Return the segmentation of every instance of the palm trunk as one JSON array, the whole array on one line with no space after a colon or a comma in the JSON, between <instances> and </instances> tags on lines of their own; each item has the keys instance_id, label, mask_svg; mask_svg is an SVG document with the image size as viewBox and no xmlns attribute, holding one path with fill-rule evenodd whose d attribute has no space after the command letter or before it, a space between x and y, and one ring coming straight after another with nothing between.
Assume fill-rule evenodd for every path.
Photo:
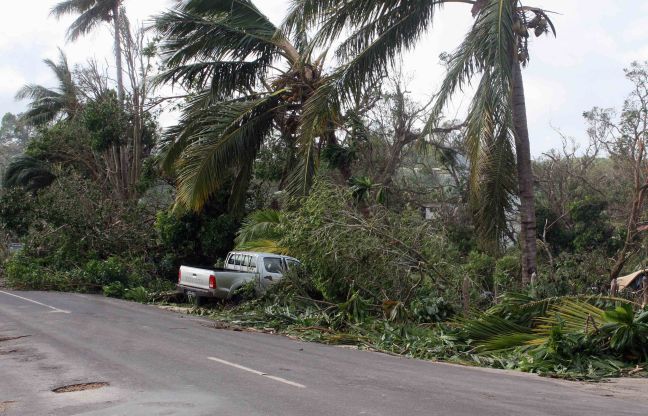
<instances>
[{"instance_id":1,"label":"palm trunk","mask_svg":"<svg viewBox=\"0 0 648 416\"><path fill-rule=\"evenodd\" d=\"M520 204L520 217L521 221L520 240L522 251L522 283L527 286L531 281L531 277L537 270L536 220L534 194L534 184L530 150L530 144L528 128L524 88L520 62L516 59L513 65L512 92L512 108L517 161L517 169Z\"/></svg>"},{"instance_id":2,"label":"palm trunk","mask_svg":"<svg viewBox=\"0 0 648 416\"><path fill-rule=\"evenodd\" d=\"M120 20L120 2L115 2L113 9L113 13L115 58L117 77L117 85L119 101L123 104L125 97L123 78L122 57L121 37Z\"/></svg>"},{"instance_id":3,"label":"palm trunk","mask_svg":"<svg viewBox=\"0 0 648 416\"><path fill-rule=\"evenodd\" d=\"M113 9L114 41L116 70L117 74L117 84L118 98L121 106L124 106L125 94L123 76L122 50L121 39L121 23L120 2L116 1ZM120 186L118 193L125 199L129 198L129 187L128 180L129 172L127 160L127 145L121 145L118 150L118 174Z\"/></svg>"}]
</instances>

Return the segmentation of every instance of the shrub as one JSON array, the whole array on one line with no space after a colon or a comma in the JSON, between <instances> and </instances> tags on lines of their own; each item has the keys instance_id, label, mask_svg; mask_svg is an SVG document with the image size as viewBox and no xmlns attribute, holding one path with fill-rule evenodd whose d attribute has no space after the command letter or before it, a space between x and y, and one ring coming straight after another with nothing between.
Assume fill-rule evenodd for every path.
<instances>
[{"instance_id":1,"label":"shrub","mask_svg":"<svg viewBox=\"0 0 648 416\"><path fill-rule=\"evenodd\" d=\"M125 299L137 302L143 303L147 303L149 300L149 293L143 286L139 286L134 288L125 290L124 297Z\"/></svg>"},{"instance_id":2,"label":"shrub","mask_svg":"<svg viewBox=\"0 0 648 416\"><path fill-rule=\"evenodd\" d=\"M235 234L240 224L239 220L226 213L227 207L212 200L201 214L191 212L180 215L170 211L158 212L154 227L157 232L160 249L164 254L160 256L160 273L171 280L175 275L180 264L213 265L220 258L224 258L229 251L234 247Z\"/></svg>"},{"instance_id":3,"label":"shrub","mask_svg":"<svg viewBox=\"0 0 648 416\"><path fill-rule=\"evenodd\" d=\"M84 272L89 276L87 277L98 285L102 286L117 282L127 286L129 280L128 276L128 272L121 260L115 257L111 257L105 261L93 260L90 261L85 265Z\"/></svg>"},{"instance_id":4,"label":"shrub","mask_svg":"<svg viewBox=\"0 0 648 416\"><path fill-rule=\"evenodd\" d=\"M103 287L103 292L104 296L109 297L119 298L123 298L126 290L121 282L117 281L109 284Z\"/></svg>"},{"instance_id":5,"label":"shrub","mask_svg":"<svg viewBox=\"0 0 648 416\"><path fill-rule=\"evenodd\" d=\"M453 306L442 297L424 297L419 295L411 304L411 310L414 320L419 323L425 323L442 322L454 315L455 311Z\"/></svg>"},{"instance_id":6,"label":"shrub","mask_svg":"<svg viewBox=\"0 0 648 416\"><path fill-rule=\"evenodd\" d=\"M521 269L520 258L518 254L510 254L504 256L496 261L493 279L497 294L500 293L504 290L516 290L520 287Z\"/></svg>"},{"instance_id":7,"label":"shrub","mask_svg":"<svg viewBox=\"0 0 648 416\"><path fill-rule=\"evenodd\" d=\"M50 290L65 291L88 292L97 291L100 287L95 282L88 278L88 275L82 270L78 268L71 268L68 270L58 270L45 267L37 260L22 252L13 256L6 264L6 270L7 284L11 287L23 290Z\"/></svg>"},{"instance_id":8,"label":"shrub","mask_svg":"<svg viewBox=\"0 0 648 416\"><path fill-rule=\"evenodd\" d=\"M493 276L496 266L496 260L492 257L485 253L475 251L469 252L469 255L465 267L468 273L483 291L489 291L493 289Z\"/></svg>"}]
</instances>

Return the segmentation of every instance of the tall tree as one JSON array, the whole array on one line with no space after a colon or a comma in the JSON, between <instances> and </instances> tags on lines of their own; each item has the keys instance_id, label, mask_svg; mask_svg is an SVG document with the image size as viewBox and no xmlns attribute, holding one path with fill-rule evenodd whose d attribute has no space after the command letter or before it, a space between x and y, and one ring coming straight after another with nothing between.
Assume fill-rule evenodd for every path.
<instances>
[{"instance_id":1,"label":"tall tree","mask_svg":"<svg viewBox=\"0 0 648 416\"><path fill-rule=\"evenodd\" d=\"M304 25L320 28L315 41L320 44L330 43L348 28L352 33L338 46L337 55L345 64L327 79L327 83L307 104L306 125L316 125L320 116L335 111L381 79L401 51L413 48L420 37L431 27L438 9L449 3L465 3L471 5L475 23L462 44L450 58L449 71L426 129L430 131L436 126L445 103L456 92L464 87L476 75L481 75L481 80L469 111L466 130L472 169L473 199L477 222L482 235L492 241L499 241L506 227L506 217L517 191L520 204L523 281L528 283L536 268L536 242L533 185L524 88L521 69L528 61L528 44L529 30L539 35L554 29L546 13L538 8L523 6L519 0L444 0L434 1L352 0L341 2L334 0L293 0L293 6L284 26L289 33L302 31ZM303 132L306 138L310 132L307 127Z\"/></svg>"},{"instance_id":2,"label":"tall tree","mask_svg":"<svg viewBox=\"0 0 648 416\"><path fill-rule=\"evenodd\" d=\"M117 85L120 102L124 101L125 95L123 79L122 52L122 36L121 29L123 25L121 17L121 7L124 0L66 0L59 3L51 10L51 14L57 18L70 14L74 14L78 15L77 19L72 23L68 30L68 39L73 41L90 32L98 25L105 22L112 24L114 33L114 48L117 77Z\"/></svg>"},{"instance_id":3,"label":"tall tree","mask_svg":"<svg viewBox=\"0 0 648 416\"><path fill-rule=\"evenodd\" d=\"M59 50L59 62L57 63L48 59L44 60L45 64L51 69L55 76L59 86L52 88L48 88L43 86L31 84L26 85L20 89L16 95L16 99L29 99L28 110L21 115L21 120L26 123L34 125L40 125L54 121L61 117L70 119L76 116L81 109L81 104L79 96L79 90L73 78L72 72L68 64L67 58L63 51Z\"/></svg>"}]
</instances>

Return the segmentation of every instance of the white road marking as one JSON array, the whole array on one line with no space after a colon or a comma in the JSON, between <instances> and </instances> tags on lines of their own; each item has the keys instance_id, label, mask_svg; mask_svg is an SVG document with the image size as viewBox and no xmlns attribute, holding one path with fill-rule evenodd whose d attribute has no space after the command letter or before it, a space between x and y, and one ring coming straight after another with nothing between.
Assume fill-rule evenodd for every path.
<instances>
[{"instance_id":1,"label":"white road marking","mask_svg":"<svg viewBox=\"0 0 648 416\"><path fill-rule=\"evenodd\" d=\"M0 290L0 293L27 301L42 306L52 309L52 313L61 313L70 314L71 312L60 309L37 301L20 296Z\"/></svg>"},{"instance_id":2,"label":"white road marking","mask_svg":"<svg viewBox=\"0 0 648 416\"><path fill-rule=\"evenodd\" d=\"M274 376L237 364L228 361L213 357L207 357L209 360L220 363L226 365L248 372L271 379L294 387L301 388L306 388L306 386L280 377Z\"/></svg>"}]
</instances>

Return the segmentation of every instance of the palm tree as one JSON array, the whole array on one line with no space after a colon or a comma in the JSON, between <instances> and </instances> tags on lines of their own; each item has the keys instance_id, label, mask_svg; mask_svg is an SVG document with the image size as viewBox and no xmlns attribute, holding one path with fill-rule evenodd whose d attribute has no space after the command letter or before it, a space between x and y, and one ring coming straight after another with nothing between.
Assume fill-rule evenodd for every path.
<instances>
[{"instance_id":1,"label":"palm tree","mask_svg":"<svg viewBox=\"0 0 648 416\"><path fill-rule=\"evenodd\" d=\"M260 148L266 139L272 136L285 140L289 152L287 172L294 172L288 186L296 192L307 188L317 164L317 153L322 144L333 144L336 139L328 124L323 125L310 141L298 145L297 140L303 105L320 86L322 59L311 59L312 52L302 32L295 36L292 43L255 7L251 0L191 0L157 17L154 23L162 38L161 53L166 70L157 82L181 86L191 92L178 125L168 130L165 137L163 167L177 174L178 180L177 200L180 206L198 211L211 196L233 178L231 205L233 209L240 206L252 174L252 167Z\"/></svg>"},{"instance_id":2,"label":"palm tree","mask_svg":"<svg viewBox=\"0 0 648 416\"><path fill-rule=\"evenodd\" d=\"M51 10L51 14L57 18L70 14L77 14L79 15L69 28L67 34L68 40L73 41L90 32L99 24L105 22L112 23L114 30L114 39L115 57L117 76L117 85L120 102L124 101L125 94L124 89L122 63L121 30L122 26L121 15L121 7L124 0L66 0L59 3Z\"/></svg>"},{"instance_id":3,"label":"palm tree","mask_svg":"<svg viewBox=\"0 0 648 416\"><path fill-rule=\"evenodd\" d=\"M310 125L314 126L322 115L335 113L380 80L401 51L413 48L420 36L430 28L438 9L449 3L471 4L475 23L462 44L451 57L448 73L436 102L435 110L426 126L426 131L432 131L439 119L441 110L452 95L467 85L474 76L481 75L481 79L468 114L466 133L472 172L472 199L480 234L487 240L499 243L506 228L506 214L510 211L516 191L520 201L523 282L529 282L536 269L536 244L534 200L529 138L521 67L529 61L528 42L529 30L538 36L554 29L545 11L538 8L523 6L519 0L438 0L432 1L352 0L341 2L334 0L293 0L293 6L284 26L288 34L303 31L303 26L320 27L315 44L328 44L350 27L353 32L337 48L337 57L346 63L330 76L305 105L306 111L303 132L307 141Z\"/></svg>"},{"instance_id":4,"label":"palm tree","mask_svg":"<svg viewBox=\"0 0 648 416\"><path fill-rule=\"evenodd\" d=\"M26 85L20 89L16 95L17 100L27 99L31 100L25 113L21 115L22 120L29 124L36 125L42 125L53 121L61 117L68 119L74 118L78 114L82 107L79 96L79 90L73 78L73 74L69 67L67 59L63 51L59 50L60 55L58 64L48 59L43 61L53 72L58 82L58 87L51 89L43 86L31 84Z\"/></svg>"}]
</instances>

